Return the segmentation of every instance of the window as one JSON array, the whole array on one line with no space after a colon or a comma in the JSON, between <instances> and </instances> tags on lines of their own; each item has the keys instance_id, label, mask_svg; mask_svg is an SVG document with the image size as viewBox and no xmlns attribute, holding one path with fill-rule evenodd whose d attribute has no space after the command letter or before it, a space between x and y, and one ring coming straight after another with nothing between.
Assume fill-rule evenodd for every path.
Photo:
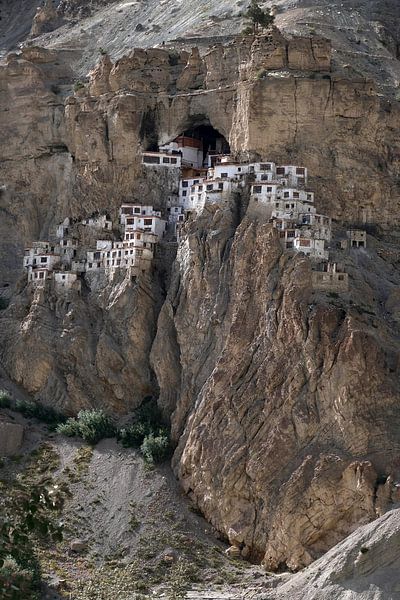
<instances>
[{"instance_id":1,"label":"window","mask_svg":"<svg viewBox=\"0 0 400 600\"><path fill-rule=\"evenodd\" d=\"M39 277L40 279L44 279L44 272L39 272Z\"/></svg>"},{"instance_id":2,"label":"window","mask_svg":"<svg viewBox=\"0 0 400 600\"><path fill-rule=\"evenodd\" d=\"M139 233L137 234L136 235L136 239L140 240L141 238L141 234ZM132 238L133 240L133 235Z\"/></svg>"},{"instance_id":3,"label":"window","mask_svg":"<svg viewBox=\"0 0 400 600\"><path fill-rule=\"evenodd\" d=\"M183 188L187 188L188 186L188 181L182 181L182 186Z\"/></svg>"},{"instance_id":4,"label":"window","mask_svg":"<svg viewBox=\"0 0 400 600\"><path fill-rule=\"evenodd\" d=\"M288 249L293 248L293 242L286 242L286 248Z\"/></svg>"},{"instance_id":5,"label":"window","mask_svg":"<svg viewBox=\"0 0 400 600\"><path fill-rule=\"evenodd\" d=\"M221 190L223 190L223 183L219 183L218 185L218 189Z\"/></svg>"},{"instance_id":6,"label":"window","mask_svg":"<svg viewBox=\"0 0 400 600\"><path fill-rule=\"evenodd\" d=\"M253 188L253 193L258 194L260 194L262 191L262 186L260 185L254 185Z\"/></svg>"},{"instance_id":7,"label":"window","mask_svg":"<svg viewBox=\"0 0 400 600\"><path fill-rule=\"evenodd\" d=\"M207 184L206 189L208 191L212 191L213 189L213 185L211 184Z\"/></svg>"},{"instance_id":8,"label":"window","mask_svg":"<svg viewBox=\"0 0 400 600\"><path fill-rule=\"evenodd\" d=\"M344 279L344 275L338 275L338 279L339 281L343 281Z\"/></svg>"},{"instance_id":9,"label":"window","mask_svg":"<svg viewBox=\"0 0 400 600\"><path fill-rule=\"evenodd\" d=\"M263 174L262 176L261 174L261 180L264 181L268 181L269 177L267 174Z\"/></svg>"},{"instance_id":10,"label":"window","mask_svg":"<svg viewBox=\"0 0 400 600\"><path fill-rule=\"evenodd\" d=\"M64 275L62 275L62 279L65 280L66 276Z\"/></svg>"},{"instance_id":11,"label":"window","mask_svg":"<svg viewBox=\"0 0 400 600\"><path fill-rule=\"evenodd\" d=\"M162 162L163 160L163 164L168 164L170 163L170 159L167 157L163 157Z\"/></svg>"},{"instance_id":12,"label":"window","mask_svg":"<svg viewBox=\"0 0 400 600\"><path fill-rule=\"evenodd\" d=\"M185 189L182 193L182 196L185 197L187 196L187 192Z\"/></svg>"},{"instance_id":13,"label":"window","mask_svg":"<svg viewBox=\"0 0 400 600\"><path fill-rule=\"evenodd\" d=\"M171 158L171 164L177 164L177 159L175 158Z\"/></svg>"},{"instance_id":14,"label":"window","mask_svg":"<svg viewBox=\"0 0 400 600\"><path fill-rule=\"evenodd\" d=\"M198 191L200 192L203 191L203 185L199 185L198 187Z\"/></svg>"},{"instance_id":15,"label":"window","mask_svg":"<svg viewBox=\"0 0 400 600\"><path fill-rule=\"evenodd\" d=\"M91 267L92 269L92 264L90 261L88 265L90 269Z\"/></svg>"},{"instance_id":16,"label":"window","mask_svg":"<svg viewBox=\"0 0 400 600\"><path fill-rule=\"evenodd\" d=\"M144 155L143 158L143 163L148 164L160 164L160 157L158 156L154 156Z\"/></svg>"},{"instance_id":17,"label":"window","mask_svg":"<svg viewBox=\"0 0 400 600\"><path fill-rule=\"evenodd\" d=\"M286 209L290 208L290 204L286 203L285 206L285 208L288 208Z\"/></svg>"},{"instance_id":18,"label":"window","mask_svg":"<svg viewBox=\"0 0 400 600\"><path fill-rule=\"evenodd\" d=\"M303 176L305 175L305 169L301 167L297 167L296 170L296 175Z\"/></svg>"},{"instance_id":19,"label":"window","mask_svg":"<svg viewBox=\"0 0 400 600\"><path fill-rule=\"evenodd\" d=\"M153 223L153 219L146 219L145 217L144 221L144 225L147 226L151 226Z\"/></svg>"},{"instance_id":20,"label":"window","mask_svg":"<svg viewBox=\"0 0 400 600\"><path fill-rule=\"evenodd\" d=\"M299 192L293 192L293 198L299 198Z\"/></svg>"},{"instance_id":21,"label":"window","mask_svg":"<svg viewBox=\"0 0 400 600\"><path fill-rule=\"evenodd\" d=\"M242 167L238 167L238 173L240 173L242 169L240 168Z\"/></svg>"},{"instance_id":22,"label":"window","mask_svg":"<svg viewBox=\"0 0 400 600\"><path fill-rule=\"evenodd\" d=\"M312 200L312 194L311 193L307 193L307 198L308 200Z\"/></svg>"},{"instance_id":23,"label":"window","mask_svg":"<svg viewBox=\"0 0 400 600\"><path fill-rule=\"evenodd\" d=\"M40 262L43 263L47 263L47 257L41 257Z\"/></svg>"},{"instance_id":24,"label":"window","mask_svg":"<svg viewBox=\"0 0 400 600\"><path fill-rule=\"evenodd\" d=\"M284 192L284 198L289 198L290 197L290 193L288 192Z\"/></svg>"},{"instance_id":25,"label":"window","mask_svg":"<svg viewBox=\"0 0 400 600\"><path fill-rule=\"evenodd\" d=\"M277 208L279 208L279 204L277 201L275 204L276 209Z\"/></svg>"},{"instance_id":26,"label":"window","mask_svg":"<svg viewBox=\"0 0 400 600\"><path fill-rule=\"evenodd\" d=\"M224 173L226 172L222 173L221 174L221 178L227 178L228 177L228 173Z\"/></svg>"},{"instance_id":27,"label":"window","mask_svg":"<svg viewBox=\"0 0 400 600\"><path fill-rule=\"evenodd\" d=\"M310 247L311 243L310 244L310 240L309 240L304 239L300 240L300 246L305 247Z\"/></svg>"},{"instance_id":28,"label":"window","mask_svg":"<svg viewBox=\"0 0 400 600\"><path fill-rule=\"evenodd\" d=\"M282 231L280 233L280 238L285 238L285 233L286 232Z\"/></svg>"},{"instance_id":29,"label":"window","mask_svg":"<svg viewBox=\"0 0 400 600\"><path fill-rule=\"evenodd\" d=\"M287 237L290 238L294 238L295 236L295 231L288 231L287 233Z\"/></svg>"},{"instance_id":30,"label":"window","mask_svg":"<svg viewBox=\"0 0 400 600\"><path fill-rule=\"evenodd\" d=\"M260 164L260 170L267 170L265 171L271 170L271 165L269 164Z\"/></svg>"},{"instance_id":31,"label":"window","mask_svg":"<svg viewBox=\"0 0 400 600\"><path fill-rule=\"evenodd\" d=\"M276 171L277 175L284 175L285 173L285 168L283 167L277 167Z\"/></svg>"},{"instance_id":32,"label":"window","mask_svg":"<svg viewBox=\"0 0 400 600\"><path fill-rule=\"evenodd\" d=\"M195 185L199 183L199 180L195 179L197 180L193 180L193 185Z\"/></svg>"},{"instance_id":33,"label":"window","mask_svg":"<svg viewBox=\"0 0 400 600\"><path fill-rule=\"evenodd\" d=\"M135 207L134 209L134 213L136 214L140 214L141 210L140 207Z\"/></svg>"}]
</instances>

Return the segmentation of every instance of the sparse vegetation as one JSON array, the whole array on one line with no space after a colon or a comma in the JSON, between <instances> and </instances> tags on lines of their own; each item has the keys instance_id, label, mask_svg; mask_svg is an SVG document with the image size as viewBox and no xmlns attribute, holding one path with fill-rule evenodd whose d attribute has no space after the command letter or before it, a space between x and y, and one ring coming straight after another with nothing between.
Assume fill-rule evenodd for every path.
<instances>
[{"instance_id":1,"label":"sparse vegetation","mask_svg":"<svg viewBox=\"0 0 400 600\"><path fill-rule=\"evenodd\" d=\"M245 14L246 18L250 21L246 26L243 32L245 34L257 34L261 30L269 27L274 23L275 17L271 14L270 10L263 10L260 6L258 0L252 0L249 7Z\"/></svg>"},{"instance_id":2,"label":"sparse vegetation","mask_svg":"<svg viewBox=\"0 0 400 600\"><path fill-rule=\"evenodd\" d=\"M168 455L170 447L169 433L167 429L163 424L162 416L155 400L151 399L144 402L135 412L133 423L121 429L118 434L118 439L124 447L129 447L140 448L145 460L148 464L152 464L160 462L165 459Z\"/></svg>"},{"instance_id":3,"label":"sparse vegetation","mask_svg":"<svg viewBox=\"0 0 400 600\"><path fill-rule=\"evenodd\" d=\"M147 464L153 464L161 462L168 456L170 444L168 435L162 429L157 434L151 433L145 437L141 446L141 452Z\"/></svg>"},{"instance_id":4,"label":"sparse vegetation","mask_svg":"<svg viewBox=\"0 0 400 600\"><path fill-rule=\"evenodd\" d=\"M57 432L70 437L77 436L82 437L88 443L93 445L97 443L102 439L107 438L114 437L116 433L116 428L111 418L102 410L83 410L79 412L77 418L71 418L57 427Z\"/></svg>"},{"instance_id":5,"label":"sparse vegetation","mask_svg":"<svg viewBox=\"0 0 400 600\"><path fill-rule=\"evenodd\" d=\"M15 410L28 418L34 418L54 428L59 424L65 422L67 417L62 413L56 410L51 407L45 406L39 402L35 402L26 400L18 399L15 403Z\"/></svg>"},{"instance_id":6,"label":"sparse vegetation","mask_svg":"<svg viewBox=\"0 0 400 600\"><path fill-rule=\"evenodd\" d=\"M33 540L48 539L59 542L62 538L61 529L51 516L51 512L60 509L62 502L62 498L57 488L49 485L28 483L25 479L16 481L10 487L2 484L0 498L0 600L19 600L23 598L38 599L40 591L40 572L33 548Z\"/></svg>"},{"instance_id":7,"label":"sparse vegetation","mask_svg":"<svg viewBox=\"0 0 400 600\"><path fill-rule=\"evenodd\" d=\"M11 398L9 394L6 390L0 390L0 408L10 408L11 404Z\"/></svg>"}]
</instances>

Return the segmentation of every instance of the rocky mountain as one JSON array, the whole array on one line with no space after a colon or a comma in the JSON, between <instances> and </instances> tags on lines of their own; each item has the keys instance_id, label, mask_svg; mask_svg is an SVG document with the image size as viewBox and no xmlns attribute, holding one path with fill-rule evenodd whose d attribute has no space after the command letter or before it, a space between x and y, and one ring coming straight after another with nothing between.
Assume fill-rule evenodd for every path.
<instances>
[{"instance_id":1,"label":"rocky mountain","mask_svg":"<svg viewBox=\"0 0 400 600\"><path fill-rule=\"evenodd\" d=\"M35 399L71 414L85 407L101 407L122 418L149 396L156 397L170 428L175 447L172 467L188 497L221 536L240 551L241 556L274 571L302 569L359 527L383 516L399 501L399 329L400 107L398 99L400 15L397 2L356 0L340 3L307 0L264 2L276 12L276 26L258 37L238 35L243 27L244 2L136 2L63 0L59 2L19 1L1 4L0 125L2 143L0 167L0 291L9 306L0 313L0 359L9 377ZM170 197L178 192L179 174L142 166L142 154L185 133L211 131L225 140L236 160L306 166L318 211L333 219L333 240L343 239L351 226L368 232L367 249L343 251L333 243L329 254L349 275L349 292L317 291L313 285L313 263L305 255L283 252L277 229L252 205L247 185L224 204L210 205L184 225L179 241L160 242L151 271L135 280L122 273L109 282L83 276L81 289L62 295L52 288L28 285L22 266L23 249L34 240L49 239L66 216L75 222L105 212L115 224L123 201L151 205L166 214ZM80 244L87 243L83 227L76 234ZM295 597L285 582L282 597ZM294 585L301 589L305 581L298 575Z\"/></svg>"}]
</instances>

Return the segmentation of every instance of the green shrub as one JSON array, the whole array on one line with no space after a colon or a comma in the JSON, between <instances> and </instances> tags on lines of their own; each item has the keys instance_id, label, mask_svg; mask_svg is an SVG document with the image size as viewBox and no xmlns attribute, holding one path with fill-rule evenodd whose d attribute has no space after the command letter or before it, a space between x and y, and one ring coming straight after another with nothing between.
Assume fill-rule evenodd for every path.
<instances>
[{"instance_id":1,"label":"green shrub","mask_svg":"<svg viewBox=\"0 0 400 600\"><path fill-rule=\"evenodd\" d=\"M78 419L80 435L87 443L94 444L104 438L113 437L116 433L114 425L110 417L101 410L83 410L78 413Z\"/></svg>"},{"instance_id":2,"label":"green shrub","mask_svg":"<svg viewBox=\"0 0 400 600\"><path fill-rule=\"evenodd\" d=\"M145 438L151 434L154 435L160 430L164 430L163 417L155 399L150 398L145 400L139 408L135 410L132 423L119 430L118 435L118 439L124 447L128 447L141 448Z\"/></svg>"},{"instance_id":3,"label":"green shrub","mask_svg":"<svg viewBox=\"0 0 400 600\"><path fill-rule=\"evenodd\" d=\"M118 434L118 438L121 443L124 447L128 447L139 448L143 442L144 439L149 432L145 424L140 422L137 422L119 430Z\"/></svg>"},{"instance_id":4,"label":"green shrub","mask_svg":"<svg viewBox=\"0 0 400 600\"><path fill-rule=\"evenodd\" d=\"M29 599L39 598L38 592L37 575L33 567L24 567L12 557L8 556L4 560L2 567L0 569L0 598L10 600L20 600L23 598L31 598Z\"/></svg>"},{"instance_id":5,"label":"green shrub","mask_svg":"<svg viewBox=\"0 0 400 600\"><path fill-rule=\"evenodd\" d=\"M170 445L169 436L167 430L159 430L158 434L156 435L152 432L144 438L143 442L140 449L145 461L149 464L153 464L161 462L166 459L169 453Z\"/></svg>"},{"instance_id":6,"label":"green shrub","mask_svg":"<svg viewBox=\"0 0 400 600\"><path fill-rule=\"evenodd\" d=\"M15 404L15 409L27 418L34 418L47 424L54 427L58 424L64 422L66 419L65 415L50 407L45 406L39 402L18 399Z\"/></svg>"},{"instance_id":7,"label":"green shrub","mask_svg":"<svg viewBox=\"0 0 400 600\"><path fill-rule=\"evenodd\" d=\"M79 436L80 434L78 421L74 418L70 418L64 423L62 423L58 425L56 429L57 433L59 433L69 437Z\"/></svg>"},{"instance_id":8,"label":"green shrub","mask_svg":"<svg viewBox=\"0 0 400 600\"><path fill-rule=\"evenodd\" d=\"M62 424L57 427L57 432L71 437L76 435L82 437L88 444L95 444L102 439L112 437L114 436L116 432L114 424L109 416L102 410L92 409L94 410L83 410L79 412L76 419L72 418L68 419L66 423Z\"/></svg>"},{"instance_id":9,"label":"green shrub","mask_svg":"<svg viewBox=\"0 0 400 600\"><path fill-rule=\"evenodd\" d=\"M0 408L10 408L11 404L11 398L9 394L6 390L0 390Z\"/></svg>"}]
</instances>

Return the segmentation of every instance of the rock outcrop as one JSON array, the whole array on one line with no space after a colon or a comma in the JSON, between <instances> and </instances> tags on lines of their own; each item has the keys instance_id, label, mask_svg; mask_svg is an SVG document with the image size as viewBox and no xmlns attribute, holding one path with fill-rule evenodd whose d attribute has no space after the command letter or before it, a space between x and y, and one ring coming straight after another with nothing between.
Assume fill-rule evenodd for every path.
<instances>
[{"instance_id":1,"label":"rock outcrop","mask_svg":"<svg viewBox=\"0 0 400 600\"><path fill-rule=\"evenodd\" d=\"M310 567L278 586L276 591L270 591L253 596L256 600L284 600L288 598L295 600L368 600L372 597L377 600L390 600L399 596L400 588L397 574L400 567L400 512L398 508L389 512L373 523L358 529L341 543L336 546Z\"/></svg>"},{"instance_id":2,"label":"rock outcrop","mask_svg":"<svg viewBox=\"0 0 400 600\"><path fill-rule=\"evenodd\" d=\"M333 303L310 290L310 261L300 257L290 259L282 253L274 228L247 216L236 229L235 214L218 210L202 222L187 226L187 234L178 251L175 272L166 302L162 310L151 359L160 388L160 403L171 415L173 435L178 445L174 458L174 468L184 488L212 524L234 544L239 544L244 556L263 561L270 570L285 566L295 570L310 563L361 523L366 523L382 513L381 497L386 510L393 501L394 485L399 479L397 456L400 443L395 433L400 421L398 380L399 353L395 341L397 326L392 330L380 310L379 288L392 268L372 254L363 266L348 265L352 280L351 302L342 298ZM362 269L371 272L367 285ZM366 307L369 290L371 306ZM373 284L372 272L378 276Z\"/></svg>"}]
</instances>

